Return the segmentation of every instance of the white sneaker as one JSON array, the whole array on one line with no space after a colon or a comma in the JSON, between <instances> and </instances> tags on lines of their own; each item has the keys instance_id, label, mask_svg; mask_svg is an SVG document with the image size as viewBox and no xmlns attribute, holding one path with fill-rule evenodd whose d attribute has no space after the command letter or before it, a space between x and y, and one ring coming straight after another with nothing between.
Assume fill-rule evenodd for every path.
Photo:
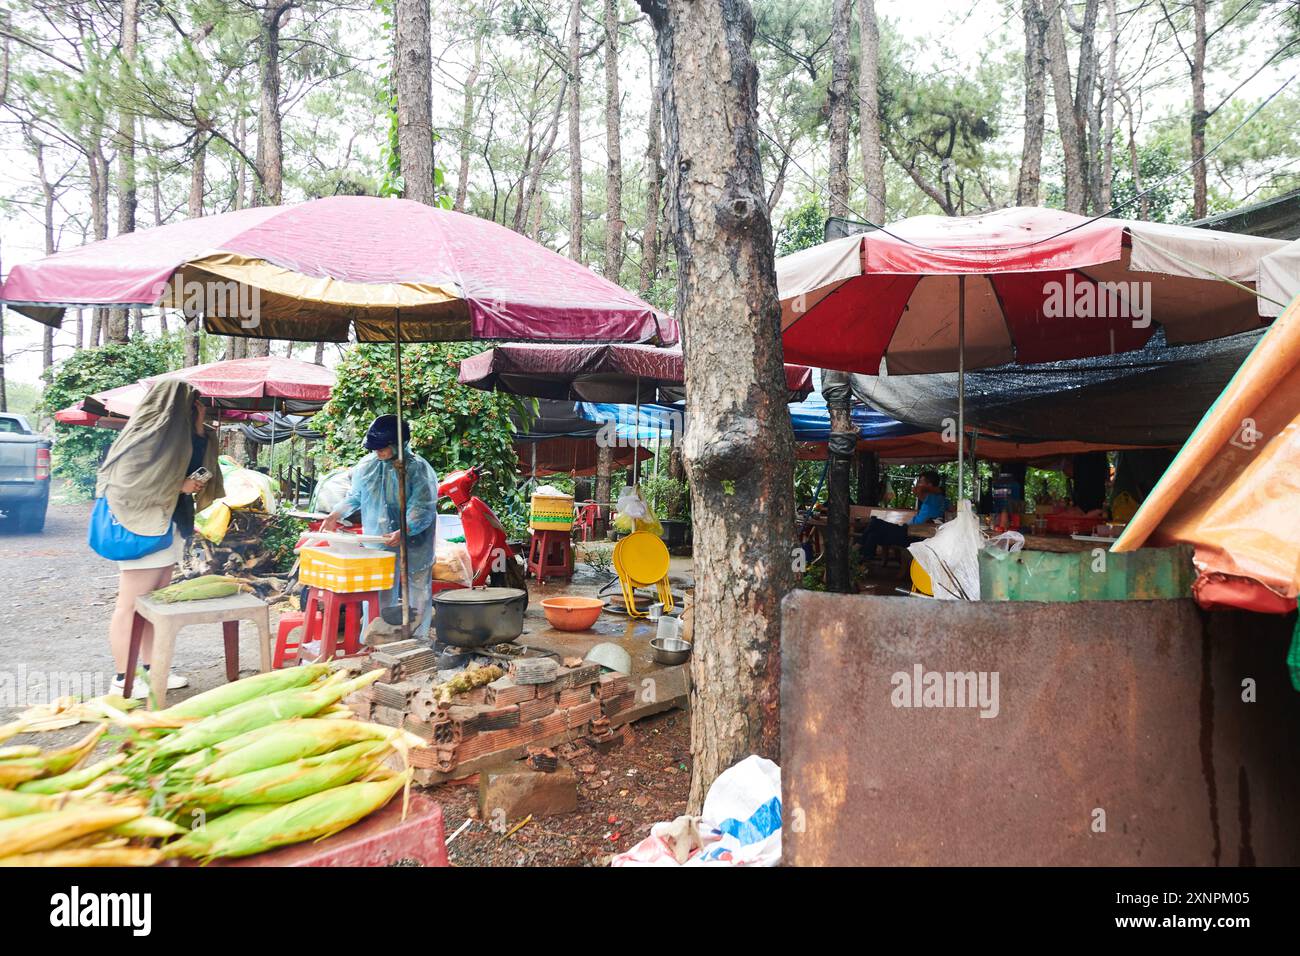
<instances>
[{"instance_id":1,"label":"white sneaker","mask_svg":"<svg viewBox=\"0 0 1300 956\"><path fill-rule=\"evenodd\" d=\"M143 676L138 676L133 683L131 698L139 700L147 699L149 691L148 682ZM125 686L125 682L124 678L118 678L115 676L112 682L112 693L118 696L124 696Z\"/></svg>"},{"instance_id":2,"label":"white sneaker","mask_svg":"<svg viewBox=\"0 0 1300 956\"><path fill-rule=\"evenodd\" d=\"M168 674L167 683L167 689L172 690L184 688L189 686L189 681L187 677L177 674L173 672Z\"/></svg>"}]
</instances>

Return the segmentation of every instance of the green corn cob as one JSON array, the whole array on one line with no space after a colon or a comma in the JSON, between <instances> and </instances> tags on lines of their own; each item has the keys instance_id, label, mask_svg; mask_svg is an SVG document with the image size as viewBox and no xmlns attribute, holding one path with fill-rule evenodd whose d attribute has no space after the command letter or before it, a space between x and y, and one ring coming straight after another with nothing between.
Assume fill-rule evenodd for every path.
<instances>
[{"instance_id":1,"label":"green corn cob","mask_svg":"<svg viewBox=\"0 0 1300 956\"><path fill-rule=\"evenodd\" d=\"M34 780L20 784L16 789L19 793L51 795L83 788L113 768L125 762L127 755L119 753L82 769L69 771L59 775Z\"/></svg>"},{"instance_id":2,"label":"green corn cob","mask_svg":"<svg viewBox=\"0 0 1300 956\"><path fill-rule=\"evenodd\" d=\"M273 811L279 809L279 805L261 805L239 806L219 816L204 820L202 824L188 831L179 839L168 844L164 849L164 855L168 857L184 856L189 857L205 856L215 842L235 834L242 828Z\"/></svg>"},{"instance_id":3,"label":"green corn cob","mask_svg":"<svg viewBox=\"0 0 1300 956\"><path fill-rule=\"evenodd\" d=\"M167 709L164 713L169 717L186 718L201 718L208 717L243 703L275 693L302 687L326 676L330 670L328 662L270 671L255 675L222 685L189 698Z\"/></svg>"},{"instance_id":4,"label":"green corn cob","mask_svg":"<svg viewBox=\"0 0 1300 956\"><path fill-rule=\"evenodd\" d=\"M170 585L152 592L151 599L160 603L175 603L184 601L205 600L233 595L241 589L241 582L233 577L218 575L206 575Z\"/></svg>"},{"instance_id":5,"label":"green corn cob","mask_svg":"<svg viewBox=\"0 0 1300 956\"><path fill-rule=\"evenodd\" d=\"M368 742L353 745L325 754L244 774L214 783L193 788L177 796L185 807L197 807L213 811L241 805L285 803L356 780L377 767L389 749L385 743Z\"/></svg>"}]
</instances>

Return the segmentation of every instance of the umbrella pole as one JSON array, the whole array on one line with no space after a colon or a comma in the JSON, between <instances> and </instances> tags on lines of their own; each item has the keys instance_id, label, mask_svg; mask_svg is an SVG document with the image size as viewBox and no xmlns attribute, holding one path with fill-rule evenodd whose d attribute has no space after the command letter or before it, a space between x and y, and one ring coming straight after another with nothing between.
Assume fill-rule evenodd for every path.
<instances>
[{"instance_id":1,"label":"umbrella pole","mask_svg":"<svg viewBox=\"0 0 1300 956\"><path fill-rule=\"evenodd\" d=\"M958 384L958 496L959 502L965 498L965 476L964 472L965 454L964 404L965 340L965 276L961 274L958 278L959 288L958 303L959 307L958 324L959 351Z\"/></svg>"},{"instance_id":2,"label":"umbrella pole","mask_svg":"<svg viewBox=\"0 0 1300 956\"><path fill-rule=\"evenodd\" d=\"M409 567L408 562L406 464L404 432L401 330L400 310L397 310L395 323L396 333L395 350L396 372L396 400L397 450L395 465L398 475L399 528L400 532L398 554L401 589L400 600L403 636L410 637Z\"/></svg>"},{"instance_id":3,"label":"umbrella pole","mask_svg":"<svg viewBox=\"0 0 1300 956\"><path fill-rule=\"evenodd\" d=\"M638 485L639 475L639 453L640 411L640 377L636 378L636 407L635 422L633 434L633 486Z\"/></svg>"}]
</instances>

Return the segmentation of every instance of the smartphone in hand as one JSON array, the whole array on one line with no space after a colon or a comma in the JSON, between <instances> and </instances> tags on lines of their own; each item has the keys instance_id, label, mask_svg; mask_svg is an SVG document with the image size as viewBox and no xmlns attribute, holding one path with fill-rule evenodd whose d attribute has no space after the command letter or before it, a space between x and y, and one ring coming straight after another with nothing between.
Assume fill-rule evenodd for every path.
<instances>
[{"instance_id":1,"label":"smartphone in hand","mask_svg":"<svg viewBox=\"0 0 1300 956\"><path fill-rule=\"evenodd\" d=\"M213 474L205 467L201 466L188 476L188 480L194 481L200 484L206 484L211 478Z\"/></svg>"}]
</instances>

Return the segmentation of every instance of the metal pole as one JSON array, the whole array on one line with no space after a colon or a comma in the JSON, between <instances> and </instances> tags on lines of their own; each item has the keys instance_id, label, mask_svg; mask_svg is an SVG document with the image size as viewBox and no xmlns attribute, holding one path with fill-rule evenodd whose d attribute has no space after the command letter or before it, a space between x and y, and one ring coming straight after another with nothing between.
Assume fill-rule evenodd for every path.
<instances>
[{"instance_id":1,"label":"metal pole","mask_svg":"<svg viewBox=\"0 0 1300 956\"><path fill-rule=\"evenodd\" d=\"M637 486L639 479L639 434L641 422L640 417L640 377L636 378L636 407L635 422L633 434L633 486Z\"/></svg>"},{"instance_id":2,"label":"metal pole","mask_svg":"<svg viewBox=\"0 0 1300 956\"><path fill-rule=\"evenodd\" d=\"M398 309L395 320L396 399L397 451L395 459L398 480L399 524L400 534L398 551L401 592L400 597L403 635L409 637L410 629L409 573L407 539L407 499L405 442L403 438L403 388L401 348L401 317Z\"/></svg>"},{"instance_id":3,"label":"metal pole","mask_svg":"<svg viewBox=\"0 0 1300 956\"><path fill-rule=\"evenodd\" d=\"M965 498L965 477L964 473L965 457L964 443L965 439L964 416L964 378L965 366L964 359L965 337L965 276L961 274L958 278L959 286L959 305L958 328L959 337L958 398L958 498L959 502Z\"/></svg>"}]
</instances>

